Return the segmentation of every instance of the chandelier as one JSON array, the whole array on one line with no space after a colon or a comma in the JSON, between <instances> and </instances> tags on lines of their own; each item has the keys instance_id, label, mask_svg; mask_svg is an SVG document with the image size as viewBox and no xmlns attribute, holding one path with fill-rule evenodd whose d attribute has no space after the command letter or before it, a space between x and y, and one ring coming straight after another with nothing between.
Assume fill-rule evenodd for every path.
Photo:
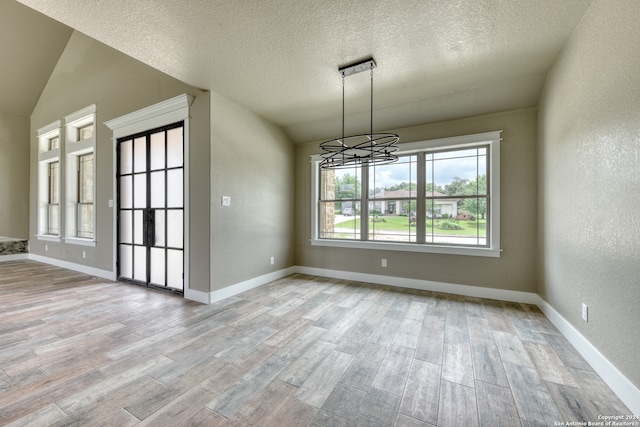
<instances>
[{"instance_id":1,"label":"chandelier","mask_svg":"<svg viewBox=\"0 0 640 427\"><path fill-rule=\"evenodd\" d=\"M396 144L400 138L397 134L387 133L373 133L373 70L376 66L375 60L370 58L361 62L338 69L342 77L342 136L328 141L322 142L319 147L325 152L321 154L320 168L329 169L351 167L361 165L393 163L399 159L395 153L398 149ZM370 70L371 79L370 100L370 133L364 134L345 136L345 77L368 70Z\"/></svg>"}]
</instances>

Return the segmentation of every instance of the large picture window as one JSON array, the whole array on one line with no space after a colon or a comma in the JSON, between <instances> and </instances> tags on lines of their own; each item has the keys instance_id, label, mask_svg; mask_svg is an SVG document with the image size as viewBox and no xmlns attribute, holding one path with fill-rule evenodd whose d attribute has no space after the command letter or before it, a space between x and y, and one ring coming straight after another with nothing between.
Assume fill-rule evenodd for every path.
<instances>
[{"instance_id":1,"label":"large picture window","mask_svg":"<svg viewBox=\"0 0 640 427\"><path fill-rule=\"evenodd\" d=\"M313 215L312 244L317 245L384 249L489 256L499 256L499 154L500 132L487 133L400 145L399 160L392 164L333 169L319 169L319 157L313 157Z\"/></svg>"}]
</instances>

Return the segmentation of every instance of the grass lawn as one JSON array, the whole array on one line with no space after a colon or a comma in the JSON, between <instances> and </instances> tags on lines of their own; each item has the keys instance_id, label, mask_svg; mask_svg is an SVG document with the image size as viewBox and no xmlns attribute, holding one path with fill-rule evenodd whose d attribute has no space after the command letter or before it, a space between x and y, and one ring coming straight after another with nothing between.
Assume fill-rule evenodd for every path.
<instances>
[{"instance_id":1,"label":"grass lawn","mask_svg":"<svg viewBox=\"0 0 640 427\"><path fill-rule=\"evenodd\" d=\"M475 236L478 232L478 227L482 237L486 234L486 220L480 219L477 221L453 221L462 227L462 230L449 230L438 228L439 223L444 220L439 219L426 219L426 230L429 235L433 226L433 234L456 235L460 236L469 235ZM370 228L374 228L379 231L402 232L408 232L410 228L414 230L416 225L409 227L409 217L399 216L379 216L376 222L369 224ZM355 218L335 224L336 227L342 227L351 229L360 227L360 218Z\"/></svg>"}]
</instances>

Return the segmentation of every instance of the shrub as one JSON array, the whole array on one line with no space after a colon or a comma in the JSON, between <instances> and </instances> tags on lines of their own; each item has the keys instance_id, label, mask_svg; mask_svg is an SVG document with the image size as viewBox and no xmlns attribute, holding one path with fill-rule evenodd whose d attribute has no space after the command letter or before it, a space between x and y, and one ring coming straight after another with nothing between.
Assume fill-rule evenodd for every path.
<instances>
[{"instance_id":1,"label":"shrub","mask_svg":"<svg viewBox=\"0 0 640 427\"><path fill-rule=\"evenodd\" d=\"M437 224L437 227L441 229L450 230L463 230L463 227L456 223L451 221L441 221L441 222Z\"/></svg>"},{"instance_id":2,"label":"shrub","mask_svg":"<svg viewBox=\"0 0 640 427\"><path fill-rule=\"evenodd\" d=\"M446 214L442 214L442 219L447 219L449 218L449 214L445 213Z\"/></svg>"},{"instance_id":3,"label":"shrub","mask_svg":"<svg viewBox=\"0 0 640 427\"><path fill-rule=\"evenodd\" d=\"M456 215L455 220L471 221L475 221L476 220L476 216L472 214L467 211L461 211Z\"/></svg>"}]
</instances>

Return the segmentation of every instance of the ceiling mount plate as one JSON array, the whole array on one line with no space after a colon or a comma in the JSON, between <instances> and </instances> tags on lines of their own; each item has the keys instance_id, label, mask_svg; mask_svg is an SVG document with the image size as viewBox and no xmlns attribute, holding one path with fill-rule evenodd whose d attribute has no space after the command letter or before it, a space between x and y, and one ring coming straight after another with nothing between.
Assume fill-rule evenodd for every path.
<instances>
[{"instance_id":1,"label":"ceiling mount plate","mask_svg":"<svg viewBox=\"0 0 640 427\"><path fill-rule=\"evenodd\" d=\"M372 57L365 60L351 65L350 65L339 68L339 72L345 77L362 72L371 70L371 69L376 67L376 64Z\"/></svg>"}]
</instances>

